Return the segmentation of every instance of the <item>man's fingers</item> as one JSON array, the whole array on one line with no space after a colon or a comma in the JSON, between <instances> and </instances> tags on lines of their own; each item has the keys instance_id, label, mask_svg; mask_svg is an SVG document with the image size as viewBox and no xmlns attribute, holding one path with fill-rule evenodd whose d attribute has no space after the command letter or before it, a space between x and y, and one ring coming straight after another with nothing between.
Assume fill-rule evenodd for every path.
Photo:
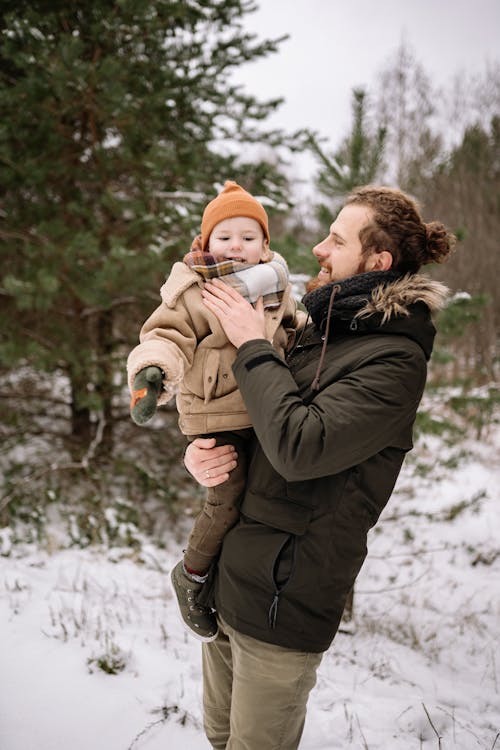
<instances>
[{"instance_id":1,"label":"man's fingers","mask_svg":"<svg viewBox=\"0 0 500 750\"><path fill-rule=\"evenodd\" d=\"M208 488L209 487L214 487L219 485L223 483L228 480L229 474L225 473L215 478L205 479L199 482L204 486Z\"/></svg>"},{"instance_id":2,"label":"man's fingers","mask_svg":"<svg viewBox=\"0 0 500 750\"><path fill-rule=\"evenodd\" d=\"M196 451L197 460L203 464L211 462L215 466L221 459L225 460L233 453L236 457L236 452L234 446L230 445L215 446L216 438L198 438L193 441L193 446L200 449ZM204 446L198 444L198 441L208 443Z\"/></svg>"},{"instance_id":3,"label":"man's fingers","mask_svg":"<svg viewBox=\"0 0 500 750\"><path fill-rule=\"evenodd\" d=\"M215 447L216 443L216 438L213 437L209 438L203 438L196 438L192 441L192 445L193 445L199 448L206 449L210 449ZM223 446L226 447L228 446Z\"/></svg>"},{"instance_id":4,"label":"man's fingers","mask_svg":"<svg viewBox=\"0 0 500 750\"><path fill-rule=\"evenodd\" d=\"M230 471L234 469L237 464L237 453L232 445L226 445L215 447L216 438L197 438L187 447L184 458L184 463L187 469L198 482L205 486L215 486L227 480Z\"/></svg>"},{"instance_id":5,"label":"man's fingers","mask_svg":"<svg viewBox=\"0 0 500 750\"><path fill-rule=\"evenodd\" d=\"M221 322L224 315L228 308L226 304L214 296L203 290L202 293L202 301L214 315L218 318L219 322Z\"/></svg>"},{"instance_id":6,"label":"man's fingers","mask_svg":"<svg viewBox=\"0 0 500 750\"><path fill-rule=\"evenodd\" d=\"M205 283L205 287L208 287L211 292L212 293L222 299L227 298L231 298L235 300L239 300L242 299L242 295L235 289L227 284L218 279L211 279Z\"/></svg>"},{"instance_id":7,"label":"man's fingers","mask_svg":"<svg viewBox=\"0 0 500 750\"><path fill-rule=\"evenodd\" d=\"M231 471L237 466L237 460L230 460L232 461L227 461L223 464L210 465L211 462L206 462L200 467L197 466L196 469L190 470L195 479L202 485L206 487L213 487L223 483L228 479Z\"/></svg>"},{"instance_id":8,"label":"man's fingers","mask_svg":"<svg viewBox=\"0 0 500 750\"><path fill-rule=\"evenodd\" d=\"M226 305L230 309L234 309L234 305L240 303L249 304L241 294L235 289L222 282L218 279L213 279L204 283L202 291L204 299L211 301L215 304L217 302L222 309L226 309Z\"/></svg>"},{"instance_id":9,"label":"man's fingers","mask_svg":"<svg viewBox=\"0 0 500 750\"><path fill-rule=\"evenodd\" d=\"M233 454L230 454L227 458L211 461L204 462L202 466L199 467L199 472L207 478L207 471L210 475L210 477L216 477L222 473L228 473L236 467L237 461Z\"/></svg>"}]
</instances>

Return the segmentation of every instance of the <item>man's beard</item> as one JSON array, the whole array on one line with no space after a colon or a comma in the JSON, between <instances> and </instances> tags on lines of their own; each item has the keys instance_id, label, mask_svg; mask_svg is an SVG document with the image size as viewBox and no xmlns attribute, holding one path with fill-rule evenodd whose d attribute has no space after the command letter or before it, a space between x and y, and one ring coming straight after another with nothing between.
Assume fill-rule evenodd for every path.
<instances>
[{"instance_id":1,"label":"man's beard","mask_svg":"<svg viewBox=\"0 0 500 750\"><path fill-rule=\"evenodd\" d=\"M320 287L331 282L327 279L321 279L317 276L308 281L306 285L306 292L311 292Z\"/></svg>"},{"instance_id":2,"label":"man's beard","mask_svg":"<svg viewBox=\"0 0 500 750\"><path fill-rule=\"evenodd\" d=\"M343 281L346 277L340 279L332 278L332 274L331 269L327 269L331 272L329 278L317 276L311 279L306 285L306 292L311 292L318 288L330 283ZM366 259L362 258L359 263L357 268L351 276L357 275L366 272Z\"/></svg>"}]
</instances>

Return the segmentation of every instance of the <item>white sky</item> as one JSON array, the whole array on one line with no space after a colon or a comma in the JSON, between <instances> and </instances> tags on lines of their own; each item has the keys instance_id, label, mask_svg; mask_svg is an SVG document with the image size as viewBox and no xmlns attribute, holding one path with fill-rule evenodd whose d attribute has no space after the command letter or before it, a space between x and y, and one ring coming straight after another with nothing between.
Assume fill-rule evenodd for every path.
<instances>
[{"instance_id":1,"label":"white sky","mask_svg":"<svg viewBox=\"0 0 500 750\"><path fill-rule=\"evenodd\" d=\"M485 71L487 63L500 60L500 0L355 0L260 0L258 10L244 18L245 28L258 34L259 38L276 38L289 32L291 38L281 44L280 52L261 61L242 66L238 71L237 80L245 85L246 90L262 99L283 95L285 101L278 113L268 121L270 125L284 127L290 131L307 125L329 139L329 145L334 148L349 130L351 115L351 94L354 86L373 87L378 72L394 54L403 39L409 45L435 85L447 84L458 72L475 73Z\"/></svg>"}]
</instances>

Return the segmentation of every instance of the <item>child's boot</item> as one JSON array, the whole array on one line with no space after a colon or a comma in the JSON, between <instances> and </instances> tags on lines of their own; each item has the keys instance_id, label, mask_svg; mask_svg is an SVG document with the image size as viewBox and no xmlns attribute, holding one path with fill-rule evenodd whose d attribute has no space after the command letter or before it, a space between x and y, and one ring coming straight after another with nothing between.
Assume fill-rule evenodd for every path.
<instances>
[{"instance_id":1,"label":"child's boot","mask_svg":"<svg viewBox=\"0 0 500 750\"><path fill-rule=\"evenodd\" d=\"M218 627L215 615L211 610L197 603L197 596L204 584L193 579L184 569L183 561L180 561L173 569L171 573L172 584L181 616L185 625L195 637L204 642L214 641L218 633Z\"/></svg>"}]
</instances>

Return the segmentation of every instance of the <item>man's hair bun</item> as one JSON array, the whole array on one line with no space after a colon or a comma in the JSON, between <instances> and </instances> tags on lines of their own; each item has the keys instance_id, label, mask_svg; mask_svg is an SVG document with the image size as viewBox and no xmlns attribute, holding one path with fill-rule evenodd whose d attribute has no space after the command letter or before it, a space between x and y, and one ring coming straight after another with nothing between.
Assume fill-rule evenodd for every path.
<instances>
[{"instance_id":1,"label":"man's hair bun","mask_svg":"<svg viewBox=\"0 0 500 750\"><path fill-rule=\"evenodd\" d=\"M441 263L445 262L455 246L456 240L455 236L449 232L441 222L433 221L425 224L426 242L426 258L424 263Z\"/></svg>"}]
</instances>

